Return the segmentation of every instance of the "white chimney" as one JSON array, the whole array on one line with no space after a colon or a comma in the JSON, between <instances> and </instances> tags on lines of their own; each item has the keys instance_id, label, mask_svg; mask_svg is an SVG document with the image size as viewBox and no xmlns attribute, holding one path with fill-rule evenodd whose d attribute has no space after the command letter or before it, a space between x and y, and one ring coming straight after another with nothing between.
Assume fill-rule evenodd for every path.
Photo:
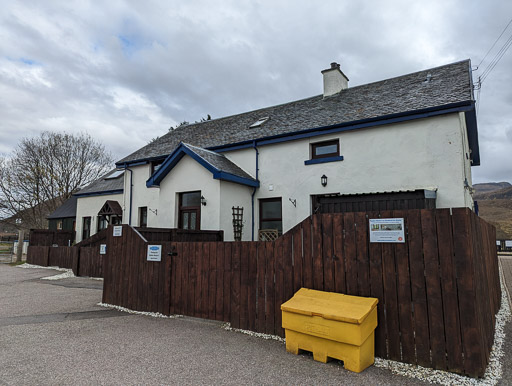
<instances>
[{"instance_id":1,"label":"white chimney","mask_svg":"<svg viewBox=\"0 0 512 386\"><path fill-rule=\"evenodd\" d=\"M324 89L323 96L326 97L334 95L340 92L340 91L348 88L348 79L345 75L340 69L340 65L335 62L331 63L331 68L321 71L323 75L323 79Z\"/></svg>"}]
</instances>

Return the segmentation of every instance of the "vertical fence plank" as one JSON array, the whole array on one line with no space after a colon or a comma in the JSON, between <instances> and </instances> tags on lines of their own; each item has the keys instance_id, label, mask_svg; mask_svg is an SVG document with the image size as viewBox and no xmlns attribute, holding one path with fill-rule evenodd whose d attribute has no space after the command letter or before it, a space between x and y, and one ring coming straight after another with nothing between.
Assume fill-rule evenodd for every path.
<instances>
[{"instance_id":1,"label":"vertical fence plank","mask_svg":"<svg viewBox=\"0 0 512 386\"><path fill-rule=\"evenodd\" d=\"M436 214L437 237L439 253L439 265L441 281L443 305L447 360L447 370L454 371L460 373L463 371L462 347L457 295L456 278L453 264L453 257L454 253L453 246L453 238L450 209L437 209Z\"/></svg>"},{"instance_id":2,"label":"vertical fence plank","mask_svg":"<svg viewBox=\"0 0 512 386\"><path fill-rule=\"evenodd\" d=\"M226 322L231 322L231 307L232 285L232 247L233 243L224 243L224 279L223 294L224 292L223 301L223 320Z\"/></svg>"},{"instance_id":3,"label":"vertical fence plank","mask_svg":"<svg viewBox=\"0 0 512 386\"><path fill-rule=\"evenodd\" d=\"M333 218L333 223L334 245L333 244L334 263L335 292L346 294L346 288L345 268L344 245L344 241L343 234L344 236L343 221L343 214L335 214Z\"/></svg>"},{"instance_id":4,"label":"vertical fence plank","mask_svg":"<svg viewBox=\"0 0 512 386\"><path fill-rule=\"evenodd\" d=\"M282 320L281 305L284 301L284 264L283 251L284 237L280 237L275 241L274 246L275 272L275 309L274 313L275 327L275 334L279 336L284 336L284 331L282 328Z\"/></svg>"},{"instance_id":5,"label":"vertical fence plank","mask_svg":"<svg viewBox=\"0 0 512 386\"><path fill-rule=\"evenodd\" d=\"M323 214L322 217L322 258L323 268L324 290L330 292L334 291L335 287L334 276L333 244L333 214Z\"/></svg>"},{"instance_id":6,"label":"vertical fence plank","mask_svg":"<svg viewBox=\"0 0 512 386\"><path fill-rule=\"evenodd\" d=\"M377 307L378 317L378 325L375 332L375 355L376 355L382 358L388 358L387 347L386 341L387 337L386 333L385 304L383 285L382 253L382 243L370 243L369 249L370 267L370 292L371 296L380 299ZM379 217L377 212L369 213L369 219L375 219Z\"/></svg>"},{"instance_id":7,"label":"vertical fence plank","mask_svg":"<svg viewBox=\"0 0 512 386\"><path fill-rule=\"evenodd\" d=\"M255 242L249 242L248 264L248 268L249 272L248 277L248 292L247 296L248 314L248 323L247 328L251 331L255 331L256 327L257 309L256 310L257 304L257 246Z\"/></svg>"},{"instance_id":8,"label":"vertical fence plank","mask_svg":"<svg viewBox=\"0 0 512 386\"><path fill-rule=\"evenodd\" d=\"M303 277L303 252L302 229L302 224L298 225L293 233L293 280L292 293L294 293L300 289L303 285L302 281Z\"/></svg>"},{"instance_id":9,"label":"vertical fence plank","mask_svg":"<svg viewBox=\"0 0 512 386\"><path fill-rule=\"evenodd\" d=\"M257 324L256 331L263 333L265 332L265 320L266 278L266 242L257 242L257 287L258 293Z\"/></svg>"},{"instance_id":10,"label":"vertical fence plank","mask_svg":"<svg viewBox=\"0 0 512 386\"><path fill-rule=\"evenodd\" d=\"M408 229L409 259L412 288L411 292L413 304L416 354L417 364L426 367L430 367L430 349L429 330L427 327L429 324L427 306L425 281L423 257L420 210L409 210L408 215Z\"/></svg>"},{"instance_id":11,"label":"vertical fence plank","mask_svg":"<svg viewBox=\"0 0 512 386\"><path fill-rule=\"evenodd\" d=\"M305 288L313 289L313 272L312 249L312 221L310 216L304 220L302 224L303 236L303 254L304 258L303 273L303 284Z\"/></svg>"},{"instance_id":12,"label":"vertical fence plank","mask_svg":"<svg viewBox=\"0 0 512 386\"><path fill-rule=\"evenodd\" d=\"M231 326L234 328L240 328L240 301L241 273L240 254L241 242L233 242L232 265L232 281L231 304Z\"/></svg>"},{"instance_id":13,"label":"vertical fence plank","mask_svg":"<svg viewBox=\"0 0 512 386\"><path fill-rule=\"evenodd\" d=\"M293 233L291 232L283 236L283 279L284 283L283 302L285 302L290 299L293 295L294 268L293 253Z\"/></svg>"},{"instance_id":14,"label":"vertical fence plank","mask_svg":"<svg viewBox=\"0 0 512 386\"><path fill-rule=\"evenodd\" d=\"M275 334L275 325L274 321L275 305L275 265L274 246L274 242L266 242L265 249L266 247L266 279L265 283L266 303L265 311L266 327L266 334Z\"/></svg>"},{"instance_id":15,"label":"vertical fence plank","mask_svg":"<svg viewBox=\"0 0 512 386\"><path fill-rule=\"evenodd\" d=\"M405 234L405 243L398 243L395 247L395 252L397 271L399 316L401 344L402 348L402 361L409 363L415 363L414 336L412 313L411 285L409 264L408 247L409 240L407 234ZM394 211L393 216L396 218L404 218L405 233L408 226L407 211Z\"/></svg>"},{"instance_id":16,"label":"vertical fence plank","mask_svg":"<svg viewBox=\"0 0 512 386\"><path fill-rule=\"evenodd\" d=\"M224 243L220 242L216 242L216 251L217 249L216 258L217 273L216 284L216 301L215 312L216 314L215 319L219 321L223 321L224 319L223 303L224 291Z\"/></svg>"},{"instance_id":17,"label":"vertical fence plank","mask_svg":"<svg viewBox=\"0 0 512 386\"><path fill-rule=\"evenodd\" d=\"M208 318L209 294L209 265L210 261L209 254L210 254L208 242L203 242L202 255L200 256L201 264L201 299L200 304L201 310L200 314L202 318Z\"/></svg>"},{"instance_id":18,"label":"vertical fence plank","mask_svg":"<svg viewBox=\"0 0 512 386\"><path fill-rule=\"evenodd\" d=\"M362 212L358 212L354 214L354 218L356 233L356 253L357 267L358 289L358 295L366 297L370 296L369 258L368 257L368 239L367 241L368 223L366 213Z\"/></svg>"},{"instance_id":19,"label":"vertical fence plank","mask_svg":"<svg viewBox=\"0 0 512 386\"><path fill-rule=\"evenodd\" d=\"M383 243L382 248L383 283L385 304L386 332L388 343L389 358L393 360L401 360L400 343L400 337L399 332L400 330L398 312L398 302L395 270L394 247L392 244ZM382 216L385 218L390 216L386 212L382 212Z\"/></svg>"},{"instance_id":20,"label":"vertical fence plank","mask_svg":"<svg viewBox=\"0 0 512 386\"><path fill-rule=\"evenodd\" d=\"M246 330L248 329L248 302L249 260L249 242L241 242L240 266L241 270L240 283L240 328Z\"/></svg>"},{"instance_id":21,"label":"vertical fence plank","mask_svg":"<svg viewBox=\"0 0 512 386\"><path fill-rule=\"evenodd\" d=\"M355 230L355 222L354 213L345 213L344 216L344 248L345 266L347 290L347 294L352 295L357 295L358 288L357 265Z\"/></svg>"},{"instance_id":22,"label":"vertical fence plank","mask_svg":"<svg viewBox=\"0 0 512 386\"><path fill-rule=\"evenodd\" d=\"M478 329L475 302L475 296L474 289L475 285L473 273L472 243L468 209L457 208L452 210L452 222L454 238L455 262L459 300L459 312L462 334L462 340L464 352L464 372L469 375L476 376L483 373L481 355L481 342Z\"/></svg>"},{"instance_id":23,"label":"vertical fence plank","mask_svg":"<svg viewBox=\"0 0 512 386\"><path fill-rule=\"evenodd\" d=\"M322 235L323 237L322 228L322 215L317 214L312 216L312 244L313 248L312 251L313 273L313 289L322 291L324 290L323 275L323 267L322 244Z\"/></svg>"},{"instance_id":24,"label":"vertical fence plank","mask_svg":"<svg viewBox=\"0 0 512 386\"><path fill-rule=\"evenodd\" d=\"M215 311L217 296L217 244L213 242L208 242L209 248L209 271L208 284L209 282L208 299L209 303L208 308L208 318L212 320L216 320L216 309Z\"/></svg>"},{"instance_id":25,"label":"vertical fence plank","mask_svg":"<svg viewBox=\"0 0 512 386\"><path fill-rule=\"evenodd\" d=\"M426 274L427 297L429 324L432 364L437 369L446 369L446 353L444 329L443 308L441 290L441 285L439 271L439 263L436 231L436 223L434 210L421 210L421 219L423 239L423 246L425 270Z\"/></svg>"},{"instance_id":26,"label":"vertical fence plank","mask_svg":"<svg viewBox=\"0 0 512 386\"><path fill-rule=\"evenodd\" d=\"M200 279L199 263L200 257L200 253L202 246L200 242L196 243L190 243L190 258L189 263L190 271L190 279L189 288L190 288L188 314L190 316L198 316L198 308L196 304L196 298L200 296L198 287Z\"/></svg>"}]
</instances>

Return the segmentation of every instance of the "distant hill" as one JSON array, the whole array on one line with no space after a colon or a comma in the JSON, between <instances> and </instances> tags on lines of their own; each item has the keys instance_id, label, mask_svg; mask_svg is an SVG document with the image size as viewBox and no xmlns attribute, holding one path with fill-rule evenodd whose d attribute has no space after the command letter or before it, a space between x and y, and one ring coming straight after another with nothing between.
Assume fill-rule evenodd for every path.
<instances>
[{"instance_id":1,"label":"distant hill","mask_svg":"<svg viewBox=\"0 0 512 386\"><path fill-rule=\"evenodd\" d=\"M475 184L473 187L477 190L473 197L478 203L479 211L479 215L484 219L496 227L497 235L497 239L507 239L512 240L512 185L507 182L500 182L498 183L493 183Z\"/></svg>"},{"instance_id":2,"label":"distant hill","mask_svg":"<svg viewBox=\"0 0 512 386\"><path fill-rule=\"evenodd\" d=\"M491 183L486 183L474 184L473 187L476 191L474 196L476 200L481 195L498 191L508 188L512 187L512 185L508 182L489 182Z\"/></svg>"}]
</instances>

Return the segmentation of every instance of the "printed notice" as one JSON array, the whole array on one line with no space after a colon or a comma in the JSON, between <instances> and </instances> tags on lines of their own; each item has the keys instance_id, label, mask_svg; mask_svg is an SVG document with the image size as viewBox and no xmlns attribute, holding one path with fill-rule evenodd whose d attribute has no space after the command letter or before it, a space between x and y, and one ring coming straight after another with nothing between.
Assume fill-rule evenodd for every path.
<instances>
[{"instance_id":1,"label":"printed notice","mask_svg":"<svg viewBox=\"0 0 512 386\"><path fill-rule=\"evenodd\" d=\"M104 255L106 254L106 250L107 246L106 244L100 244L100 255Z\"/></svg>"},{"instance_id":2,"label":"printed notice","mask_svg":"<svg viewBox=\"0 0 512 386\"><path fill-rule=\"evenodd\" d=\"M369 219L370 237L370 242L375 243L405 243L404 228L404 218L382 218L380 219Z\"/></svg>"},{"instance_id":3,"label":"printed notice","mask_svg":"<svg viewBox=\"0 0 512 386\"><path fill-rule=\"evenodd\" d=\"M147 261L155 261L160 262L161 260L161 252L162 246L160 245L148 245L147 256Z\"/></svg>"},{"instance_id":4,"label":"printed notice","mask_svg":"<svg viewBox=\"0 0 512 386\"><path fill-rule=\"evenodd\" d=\"M508 247L512 247L512 240L505 240L505 247L510 248Z\"/></svg>"},{"instance_id":5,"label":"printed notice","mask_svg":"<svg viewBox=\"0 0 512 386\"><path fill-rule=\"evenodd\" d=\"M113 235L114 237L118 237L122 236L122 226L114 226L113 229Z\"/></svg>"},{"instance_id":6,"label":"printed notice","mask_svg":"<svg viewBox=\"0 0 512 386\"><path fill-rule=\"evenodd\" d=\"M501 241L500 240L496 240L496 244L497 246L501 246Z\"/></svg>"}]
</instances>

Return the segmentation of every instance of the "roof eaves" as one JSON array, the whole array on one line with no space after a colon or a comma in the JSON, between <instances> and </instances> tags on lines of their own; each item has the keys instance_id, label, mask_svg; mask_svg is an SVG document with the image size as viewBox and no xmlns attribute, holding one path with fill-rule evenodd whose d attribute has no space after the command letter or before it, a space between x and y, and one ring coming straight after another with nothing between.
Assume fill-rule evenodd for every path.
<instances>
[{"instance_id":1,"label":"roof eaves","mask_svg":"<svg viewBox=\"0 0 512 386\"><path fill-rule=\"evenodd\" d=\"M464 112L474 110L474 101L464 101L440 106L391 114L378 117L349 122L345 122L333 125L319 127L292 132L229 144L210 147L207 149L217 152L223 152L258 146L316 136L345 131L353 130L375 126L379 126L392 123L405 121L456 112Z\"/></svg>"},{"instance_id":2,"label":"roof eaves","mask_svg":"<svg viewBox=\"0 0 512 386\"><path fill-rule=\"evenodd\" d=\"M110 195L117 194L121 194L125 191L123 189L119 189L117 190L111 190L92 192L82 193L75 193L74 196L76 196L80 198L82 197L93 196Z\"/></svg>"}]
</instances>

